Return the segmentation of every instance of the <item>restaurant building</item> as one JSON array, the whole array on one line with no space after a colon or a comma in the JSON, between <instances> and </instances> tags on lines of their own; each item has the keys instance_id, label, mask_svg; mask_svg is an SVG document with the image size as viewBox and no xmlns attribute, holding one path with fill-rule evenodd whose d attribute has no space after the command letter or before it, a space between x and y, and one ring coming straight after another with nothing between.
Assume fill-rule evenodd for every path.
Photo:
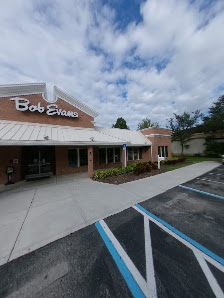
<instances>
[{"instance_id":1,"label":"restaurant building","mask_svg":"<svg viewBox=\"0 0 224 298\"><path fill-rule=\"evenodd\" d=\"M95 170L107 168L125 166L125 152L123 149L123 144L127 145L127 164L138 161L148 161L156 158L157 153L153 154L152 142L148 136L144 136L142 132L110 128L102 128L94 126L94 118L98 116L97 112L88 106L54 86L54 97L52 102L48 100L46 87L46 83L36 83L32 84L0 85L0 184L4 184L8 182L10 172L12 172L12 180L15 182L25 179L31 179L45 176L56 175L62 175L81 172L88 172L89 177L93 176Z\"/></svg>"}]
</instances>

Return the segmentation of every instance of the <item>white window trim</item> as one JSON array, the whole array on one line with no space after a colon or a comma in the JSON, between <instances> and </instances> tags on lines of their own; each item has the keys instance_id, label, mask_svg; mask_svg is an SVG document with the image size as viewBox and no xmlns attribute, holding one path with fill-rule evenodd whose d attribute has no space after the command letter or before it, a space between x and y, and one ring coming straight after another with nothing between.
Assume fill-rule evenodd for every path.
<instances>
[{"instance_id":1,"label":"white window trim","mask_svg":"<svg viewBox=\"0 0 224 298\"><path fill-rule=\"evenodd\" d=\"M130 150L131 148L132 154L132 159L130 160L128 158L128 152L127 153L127 161L130 161L140 160L139 155L139 151L140 147L137 147L137 159L134 159L134 147L128 147L128 151Z\"/></svg>"},{"instance_id":2,"label":"white window trim","mask_svg":"<svg viewBox=\"0 0 224 298\"><path fill-rule=\"evenodd\" d=\"M121 162L121 157L122 159L121 153L121 149L119 146L120 156L120 160L119 161L115 161L115 151L116 147L112 147L113 151L113 162L109 163L108 162L108 155L107 150L112 148L110 147L105 147L105 152L106 150L105 157L105 164L109 164Z\"/></svg>"},{"instance_id":3,"label":"white window trim","mask_svg":"<svg viewBox=\"0 0 224 298\"><path fill-rule=\"evenodd\" d=\"M160 153L159 156L161 157L168 158L168 146L163 146L158 146L160 152L158 153ZM167 147L167 156L165 156L166 154L166 147ZM163 153L164 150L164 155Z\"/></svg>"}]
</instances>

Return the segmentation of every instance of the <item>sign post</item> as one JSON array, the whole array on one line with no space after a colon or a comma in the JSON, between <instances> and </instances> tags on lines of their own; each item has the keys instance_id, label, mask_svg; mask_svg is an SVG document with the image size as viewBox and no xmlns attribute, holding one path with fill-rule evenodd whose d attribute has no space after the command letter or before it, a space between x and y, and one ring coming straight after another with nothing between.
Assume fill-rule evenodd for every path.
<instances>
[{"instance_id":1,"label":"sign post","mask_svg":"<svg viewBox=\"0 0 224 298\"><path fill-rule=\"evenodd\" d=\"M126 144L123 144L124 155L125 161L125 169L127 165L126 166L127 161L126 154Z\"/></svg>"},{"instance_id":2,"label":"sign post","mask_svg":"<svg viewBox=\"0 0 224 298\"><path fill-rule=\"evenodd\" d=\"M165 158L164 157L160 157L158 154L158 169L160 169L160 161L165 160Z\"/></svg>"}]
</instances>

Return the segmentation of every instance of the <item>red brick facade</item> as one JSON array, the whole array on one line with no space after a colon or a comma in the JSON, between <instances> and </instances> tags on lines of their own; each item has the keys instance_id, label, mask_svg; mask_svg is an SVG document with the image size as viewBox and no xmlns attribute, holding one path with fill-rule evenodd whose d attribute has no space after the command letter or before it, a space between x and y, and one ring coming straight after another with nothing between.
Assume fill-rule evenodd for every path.
<instances>
[{"instance_id":1,"label":"red brick facade","mask_svg":"<svg viewBox=\"0 0 224 298\"><path fill-rule=\"evenodd\" d=\"M93 122L94 118L78 109L60 98L55 103L48 102L44 99L42 94L34 94L30 95L9 96L0 98L0 119L3 120L27 122L36 123L56 125L89 128L93 128L94 126ZM95 170L116 167L124 166L124 152L121 146L122 157L122 161L114 163L100 163L99 154L99 148L96 146L77 147L73 146L52 146L50 155L52 156L53 164L53 174L59 175L63 175L88 171L89 178L93 176ZM6 172L8 166L14 166L13 182L17 182L25 178L26 172L25 166L26 156L24 147L14 146L0 146L0 184L5 184L8 180L8 176ZM16 110L16 102L10 99L17 97L29 100L29 105L33 105L37 106L39 102L41 106L46 109L49 104L56 104L59 109L78 113L78 118L68 117L56 115L50 116L44 112L40 114L38 111L32 112L28 110L26 111L20 111ZM69 167L68 153L68 149L74 149L77 148L83 148L88 149L88 165L77 167ZM151 147L143 147L142 154L142 159L138 161L147 161L151 160ZM127 161L127 164L135 162L138 160ZM32 147L26 147L33 151Z\"/></svg>"},{"instance_id":2,"label":"red brick facade","mask_svg":"<svg viewBox=\"0 0 224 298\"><path fill-rule=\"evenodd\" d=\"M8 166L9 166L14 168L14 172L12 176L13 180L13 182L17 182L21 180L22 178L22 152L21 147L15 146L6 147L2 146L1 148L0 146L0 184L4 184L8 182L8 176L6 172Z\"/></svg>"},{"instance_id":3,"label":"red brick facade","mask_svg":"<svg viewBox=\"0 0 224 298\"><path fill-rule=\"evenodd\" d=\"M38 111L34 112L26 111L22 112L16 110L16 106L15 101L11 101L10 99L18 96L12 96L8 97L0 98L0 119L3 120L17 121L37 123L58 125L78 127L89 128L95 127L92 122L94 118L76 108L72 105L59 98L54 104L57 104L59 109L67 111L78 112L78 118L67 117L63 116L56 115L50 116L45 113L39 113ZM42 94L35 94L31 95L22 95L17 97L21 98L28 99L31 105L36 105L40 102L42 106L46 109L48 105L53 104L52 102L48 102L43 98Z\"/></svg>"},{"instance_id":4,"label":"red brick facade","mask_svg":"<svg viewBox=\"0 0 224 298\"><path fill-rule=\"evenodd\" d=\"M95 170L101 169L105 169L115 167L120 167L124 166L124 161L123 157L124 153L121 146L122 154L122 161L114 163L100 163L99 158L99 148L91 146L86 147L66 146L55 146L55 158L54 165L55 171L53 172L57 175L64 175L83 172L88 172L89 177L93 176ZM25 173L24 162L23 158L26 158L22 154L23 148L18 146L2 146L0 149L0 184L5 184L8 180L8 176L6 172L8 166L14 166L13 182L17 182L25 178ZM78 148L88 148L88 165L84 166L76 167L69 167L68 158L68 149L75 149ZM127 164L133 163L139 161L147 161L151 160L151 147L143 147L142 160L127 161ZM17 161L19 163L12 163Z\"/></svg>"},{"instance_id":5,"label":"red brick facade","mask_svg":"<svg viewBox=\"0 0 224 298\"><path fill-rule=\"evenodd\" d=\"M152 159L153 161L157 161L158 159L158 147L161 146L167 146L168 148L168 157L169 159L172 158L171 145L171 132L169 129L159 128L150 128L142 130L141 129L141 133L147 137L152 143Z\"/></svg>"}]
</instances>

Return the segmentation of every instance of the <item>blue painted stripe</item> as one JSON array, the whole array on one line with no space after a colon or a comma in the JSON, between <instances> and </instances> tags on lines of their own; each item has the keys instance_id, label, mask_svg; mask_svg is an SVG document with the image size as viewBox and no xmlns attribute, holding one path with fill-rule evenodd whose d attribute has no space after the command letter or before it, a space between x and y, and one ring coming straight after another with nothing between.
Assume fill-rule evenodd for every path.
<instances>
[{"instance_id":1,"label":"blue painted stripe","mask_svg":"<svg viewBox=\"0 0 224 298\"><path fill-rule=\"evenodd\" d=\"M137 298L144 297L146 297L145 296L133 277L130 271L129 270L121 257L112 243L99 222L96 222L95 225L103 240L118 267L118 268L125 280L133 296Z\"/></svg>"},{"instance_id":2,"label":"blue painted stripe","mask_svg":"<svg viewBox=\"0 0 224 298\"><path fill-rule=\"evenodd\" d=\"M220 257L200 244L184 234L178 230L173 227L169 224L156 216L138 204L136 204L136 208L137 207L145 213L147 214L163 225L170 230L182 238L187 241L198 249L212 258L224 266L224 259Z\"/></svg>"},{"instance_id":3,"label":"blue painted stripe","mask_svg":"<svg viewBox=\"0 0 224 298\"><path fill-rule=\"evenodd\" d=\"M178 185L179 187L185 189L193 191L199 193L207 195L213 197L223 200L224 200L224 197L222 196L217 195L202 191L188 187L182 185Z\"/></svg>"}]
</instances>

